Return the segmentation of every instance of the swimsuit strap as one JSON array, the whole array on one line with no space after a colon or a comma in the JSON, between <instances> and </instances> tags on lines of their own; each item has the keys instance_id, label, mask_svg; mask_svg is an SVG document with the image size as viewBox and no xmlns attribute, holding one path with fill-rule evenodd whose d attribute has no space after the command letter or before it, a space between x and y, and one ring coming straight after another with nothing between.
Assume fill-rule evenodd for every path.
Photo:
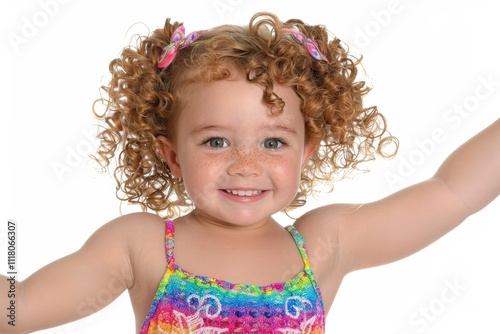
<instances>
[{"instance_id":1,"label":"swimsuit strap","mask_svg":"<svg viewBox=\"0 0 500 334\"><path fill-rule=\"evenodd\" d=\"M174 223L172 220L165 220L165 252L167 261L167 265L169 269L173 269L175 265L174 250L174 234L175 230Z\"/></svg>"},{"instance_id":2,"label":"swimsuit strap","mask_svg":"<svg viewBox=\"0 0 500 334\"><path fill-rule=\"evenodd\" d=\"M293 238L302 258L304 265L304 269L309 271L310 267L309 259L305 243L305 241L301 234L300 234L294 226L291 225L284 228L290 233Z\"/></svg>"},{"instance_id":3,"label":"swimsuit strap","mask_svg":"<svg viewBox=\"0 0 500 334\"><path fill-rule=\"evenodd\" d=\"M321 305L322 312L322 316L325 317L324 311L325 313L323 302L319 285L317 281L311 268L307 251L304 238L302 236L297 230L294 226L291 225L286 227L287 231L291 234L301 255L304 265L303 271L306 273L315 289Z\"/></svg>"},{"instance_id":4,"label":"swimsuit strap","mask_svg":"<svg viewBox=\"0 0 500 334\"><path fill-rule=\"evenodd\" d=\"M165 252L168 265L168 268L173 269L175 265L174 246L174 238L175 228L173 220L165 220ZM304 269L309 270L310 268L310 264L308 255L304 239L294 226L290 225L290 226L285 227L286 229L291 235L298 249L303 261Z\"/></svg>"}]
</instances>

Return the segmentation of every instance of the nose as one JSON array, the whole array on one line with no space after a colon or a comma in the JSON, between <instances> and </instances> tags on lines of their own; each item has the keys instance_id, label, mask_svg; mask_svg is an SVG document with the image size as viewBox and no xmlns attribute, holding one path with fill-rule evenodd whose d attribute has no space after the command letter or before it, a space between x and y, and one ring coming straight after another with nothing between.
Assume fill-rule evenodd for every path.
<instances>
[{"instance_id":1,"label":"nose","mask_svg":"<svg viewBox=\"0 0 500 334\"><path fill-rule=\"evenodd\" d=\"M261 175L263 171L260 159L259 158L259 153L252 148L238 148L233 151L230 163L227 169L227 173L230 175L253 176L252 175L256 176Z\"/></svg>"}]
</instances>

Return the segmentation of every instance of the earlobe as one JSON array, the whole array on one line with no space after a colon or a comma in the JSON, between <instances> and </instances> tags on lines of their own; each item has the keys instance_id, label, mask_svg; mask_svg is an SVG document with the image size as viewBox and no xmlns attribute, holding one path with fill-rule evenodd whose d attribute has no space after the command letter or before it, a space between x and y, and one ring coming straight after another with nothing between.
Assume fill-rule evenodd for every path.
<instances>
[{"instance_id":1,"label":"earlobe","mask_svg":"<svg viewBox=\"0 0 500 334\"><path fill-rule=\"evenodd\" d=\"M167 163L173 176L177 178L181 178L182 174L175 145L167 138L164 136L157 136L157 142L159 153L164 161Z\"/></svg>"}]
</instances>

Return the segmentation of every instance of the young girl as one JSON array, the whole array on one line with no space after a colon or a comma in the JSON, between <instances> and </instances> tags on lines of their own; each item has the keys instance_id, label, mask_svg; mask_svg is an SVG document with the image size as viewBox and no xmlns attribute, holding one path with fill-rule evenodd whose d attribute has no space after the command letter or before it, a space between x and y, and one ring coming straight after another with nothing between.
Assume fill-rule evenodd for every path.
<instances>
[{"instance_id":1,"label":"young girl","mask_svg":"<svg viewBox=\"0 0 500 334\"><path fill-rule=\"evenodd\" d=\"M96 157L106 168L116 156L118 160L115 172L120 198L155 213L134 213L116 218L99 229L80 250L45 267L16 286L16 327L0 322L1 333L26 333L82 318L101 309L128 288L135 315L137 333L325 333L325 319L344 276L353 271L395 261L424 248L492 201L500 191L500 120L496 122L455 151L431 178L379 201L363 204L334 204L315 209L297 218L292 226L284 227L272 218L280 210L292 215L321 182L329 183L377 155L389 158L396 153L397 141L387 131L385 120L376 108L362 105L368 89L357 77L359 61L348 54L338 39L329 40L325 27L308 25L299 20L281 21L271 13L255 14L248 27L226 26L186 33L182 24L167 20L165 27L140 40L138 47L127 48L110 65L112 78L105 90L106 113L97 115L107 124L100 134L101 146ZM1 278L2 294L10 288L9 280ZM111 298L96 298L104 289ZM2 300L2 310L10 305Z\"/></svg>"}]
</instances>

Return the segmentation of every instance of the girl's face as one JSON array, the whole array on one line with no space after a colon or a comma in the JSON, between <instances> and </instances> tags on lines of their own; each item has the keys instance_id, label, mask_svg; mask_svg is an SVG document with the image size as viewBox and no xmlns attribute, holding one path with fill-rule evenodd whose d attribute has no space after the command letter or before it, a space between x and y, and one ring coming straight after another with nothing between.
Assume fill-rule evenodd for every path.
<instances>
[{"instance_id":1,"label":"girl's face","mask_svg":"<svg viewBox=\"0 0 500 334\"><path fill-rule=\"evenodd\" d=\"M315 147L305 143L304 119L299 109L300 100L291 88L275 85L275 93L285 101L284 112L279 115L272 115L270 107L263 102L261 89L256 85L247 82L242 75L238 74L229 79L198 86L192 89L185 106L178 119L175 143L170 142L165 137L160 138L163 156L169 165L174 176L183 178L186 190L194 203L196 214L218 224L246 226L267 222L271 215L286 207L294 198L299 186L302 168Z\"/></svg>"}]
</instances>

